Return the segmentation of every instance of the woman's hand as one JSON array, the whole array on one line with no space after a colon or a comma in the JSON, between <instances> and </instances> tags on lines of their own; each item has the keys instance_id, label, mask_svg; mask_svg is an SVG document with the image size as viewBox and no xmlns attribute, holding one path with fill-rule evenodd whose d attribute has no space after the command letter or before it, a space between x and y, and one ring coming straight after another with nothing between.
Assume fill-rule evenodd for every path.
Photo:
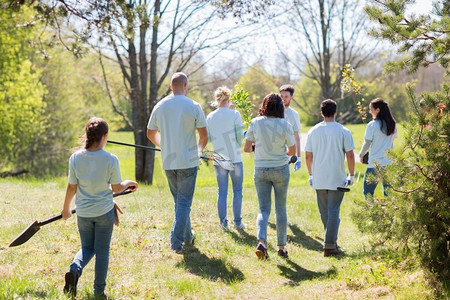
<instances>
[{"instance_id":1,"label":"woman's hand","mask_svg":"<svg viewBox=\"0 0 450 300\"><path fill-rule=\"evenodd\" d=\"M65 220L69 219L72 215L72 213L70 209L63 209L61 213L62 214L62 218Z\"/></svg>"}]
</instances>

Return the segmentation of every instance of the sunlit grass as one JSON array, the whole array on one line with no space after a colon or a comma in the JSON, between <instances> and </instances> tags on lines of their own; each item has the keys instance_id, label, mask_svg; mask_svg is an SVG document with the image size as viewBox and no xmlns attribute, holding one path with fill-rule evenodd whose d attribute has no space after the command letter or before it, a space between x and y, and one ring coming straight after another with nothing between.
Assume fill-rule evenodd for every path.
<instances>
[{"instance_id":1,"label":"sunlit grass","mask_svg":"<svg viewBox=\"0 0 450 300\"><path fill-rule=\"evenodd\" d=\"M195 243L183 256L170 251L169 235L173 217L173 201L167 186L166 179L161 169L155 171L155 186L141 185L137 193L114 198L125 212L113 234L107 289L113 299L295 299L314 299L433 298L433 292L424 273L414 261L402 262L393 253L371 253L366 237L358 231L349 216L355 207L354 201L362 197L362 177L345 196L341 212L339 243L348 255L341 258L324 258L321 250L323 233L314 192L307 184L307 174L305 166L297 173L292 173L287 203L289 224L288 239L289 260L276 257L276 239L275 214L272 210L268 234L270 260L258 261L255 257L257 200L252 178L253 166L251 154L243 154L245 169L243 220L248 226L245 232L224 232L219 226L216 204L216 184L212 166L201 165L191 213L192 225L197 234ZM29 241L21 246L9 248L9 243L34 220L42 220L61 212L67 178L61 177L48 181L38 180L0 179L0 299L63 299L64 274L79 247L79 241L75 218L46 225ZM123 178L134 178L134 149L122 146L108 145L108 150L119 156ZM79 283L79 299L91 299L94 273L93 260L85 269ZM111 133L111 139L132 143L131 133ZM365 134L362 126L349 126L356 138ZM228 209L230 219L232 219L231 198L230 194ZM357 163L357 170L363 172L365 167Z\"/></svg>"}]
</instances>

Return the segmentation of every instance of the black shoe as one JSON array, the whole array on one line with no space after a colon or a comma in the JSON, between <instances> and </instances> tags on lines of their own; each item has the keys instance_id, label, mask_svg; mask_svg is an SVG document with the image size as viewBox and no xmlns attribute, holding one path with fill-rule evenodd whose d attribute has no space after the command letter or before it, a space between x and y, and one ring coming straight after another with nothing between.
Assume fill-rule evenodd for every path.
<instances>
[{"instance_id":1,"label":"black shoe","mask_svg":"<svg viewBox=\"0 0 450 300\"><path fill-rule=\"evenodd\" d=\"M278 252L278 256L285 258L288 258L288 251L285 249L279 249Z\"/></svg>"},{"instance_id":2,"label":"black shoe","mask_svg":"<svg viewBox=\"0 0 450 300\"><path fill-rule=\"evenodd\" d=\"M333 256L337 256L345 254L343 253L345 252L338 247L334 249L324 249L324 257Z\"/></svg>"},{"instance_id":3,"label":"black shoe","mask_svg":"<svg viewBox=\"0 0 450 300\"><path fill-rule=\"evenodd\" d=\"M262 243L258 243L258 245L256 249L255 253L259 260L260 259L268 259L268 254L267 249Z\"/></svg>"},{"instance_id":4,"label":"black shoe","mask_svg":"<svg viewBox=\"0 0 450 300\"><path fill-rule=\"evenodd\" d=\"M64 293L70 294L74 297L76 296L77 288L78 277L75 273L71 272L67 272L65 275L65 283L64 290L63 288Z\"/></svg>"}]
</instances>

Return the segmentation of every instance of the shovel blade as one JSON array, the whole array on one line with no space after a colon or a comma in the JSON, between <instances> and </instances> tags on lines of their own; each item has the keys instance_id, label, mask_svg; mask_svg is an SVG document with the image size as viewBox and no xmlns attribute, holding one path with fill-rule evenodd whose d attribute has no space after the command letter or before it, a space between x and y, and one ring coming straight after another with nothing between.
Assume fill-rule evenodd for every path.
<instances>
[{"instance_id":1,"label":"shovel blade","mask_svg":"<svg viewBox=\"0 0 450 300\"><path fill-rule=\"evenodd\" d=\"M16 237L16 239L8 246L11 247L12 247L20 245L28 241L36 232L40 230L40 225L38 221L36 221L30 225Z\"/></svg>"}]
</instances>

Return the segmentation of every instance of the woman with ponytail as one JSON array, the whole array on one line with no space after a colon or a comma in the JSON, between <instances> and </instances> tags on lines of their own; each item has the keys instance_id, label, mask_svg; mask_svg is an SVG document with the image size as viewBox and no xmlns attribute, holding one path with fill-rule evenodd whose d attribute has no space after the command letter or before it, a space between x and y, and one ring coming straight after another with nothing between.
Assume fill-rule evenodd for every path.
<instances>
[{"instance_id":1,"label":"woman with ponytail","mask_svg":"<svg viewBox=\"0 0 450 300\"><path fill-rule=\"evenodd\" d=\"M68 183L62 212L62 216L65 221L72 216L71 205L75 197L77 217L77 223L81 241L81 248L76 255L65 277L64 292L70 294L72 298L76 296L78 280L82 273L83 269L95 255L95 276L93 288L94 299L106 299L105 289L109 260L110 245L114 221L114 210L113 193L120 193L127 189L134 192L138 187L137 182L129 180L122 181L118 158L113 154L107 152L103 149L107 142L108 130L108 124L101 118L93 117L85 125L85 146L71 155L69 163Z\"/></svg>"},{"instance_id":2,"label":"woman with ponytail","mask_svg":"<svg viewBox=\"0 0 450 300\"><path fill-rule=\"evenodd\" d=\"M390 160L387 158L386 154L388 150L393 148L393 141L397 136L396 122L392 115L388 105L382 98L375 98L370 103L369 107L373 120L367 124L363 145L359 154L360 160L363 163L363 158L366 153L369 152L368 166L364 178L364 184L363 191L365 198L369 194L373 197L378 181L376 178L378 169L374 166L379 166L382 170L386 165L390 164ZM383 182L383 193L386 197L386 189L389 185L385 182ZM374 178L369 178L367 177L376 177Z\"/></svg>"}]
</instances>

